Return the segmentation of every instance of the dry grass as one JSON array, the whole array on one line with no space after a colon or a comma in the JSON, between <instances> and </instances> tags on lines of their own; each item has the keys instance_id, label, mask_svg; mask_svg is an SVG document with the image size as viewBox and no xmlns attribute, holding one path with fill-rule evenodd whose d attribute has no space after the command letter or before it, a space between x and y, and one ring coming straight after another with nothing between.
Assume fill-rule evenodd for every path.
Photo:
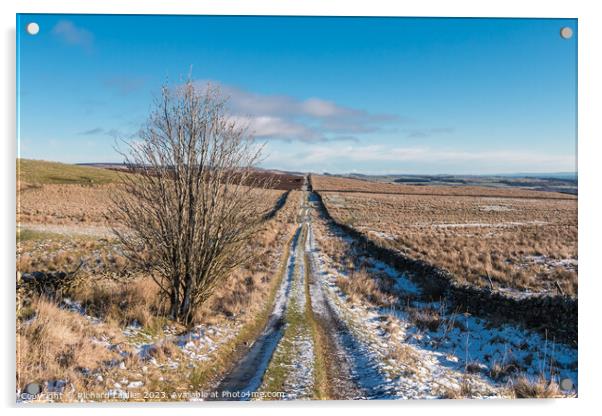
<instances>
[{"instance_id":1,"label":"dry grass","mask_svg":"<svg viewBox=\"0 0 602 416\"><path fill-rule=\"evenodd\" d=\"M27 188L21 187L18 197L19 204L18 221L28 223L53 224L108 225L109 223L105 217L111 201L111 194L116 190L116 185L112 184L87 186L76 184L46 184Z\"/></svg>"},{"instance_id":2,"label":"dry grass","mask_svg":"<svg viewBox=\"0 0 602 416\"><path fill-rule=\"evenodd\" d=\"M108 215L112 198L119 186L121 176L128 173L99 168L25 159L18 159L17 173L18 185L17 196L18 200L17 221L24 223L72 225L112 226L117 225ZM300 177L288 175L275 175L277 184L282 186L278 189L269 189L262 193L262 202L266 209L273 206L277 200L283 193L283 189L290 189L301 181Z\"/></svg>"},{"instance_id":3,"label":"dry grass","mask_svg":"<svg viewBox=\"0 0 602 416\"><path fill-rule=\"evenodd\" d=\"M494 380L499 381L504 379L519 371L520 366L513 361L511 362L494 362L491 366L489 370L489 376Z\"/></svg>"},{"instance_id":4,"label":"dry grass","mask_svg":"<svg viewBox=\"0 0 602 416\"><path fill-rule=\"evenodd\" d=\"M422 330L437 331L442 323L443 319L439 311L431 307L425 308L413 308L408 308L409 317L412 323L418 328Z\"/></svg>"},{"instance_id":5,"label":"dry grass","mask_svg":"<svg viewBox=\"0 0 602 416\"><path fill-rule=\"evenodd\" d=\"M19 186L17 220L24 223L75 225L109 226L118 225L107 215L111 204L111 196L118 189L118 185L113 183L89 185L73 184L44 184L32 186L23 181ZM267 209L274 206L279 197L283 194L283 190L268 189L261 192L261 203Z\"/></svg>"},{"instance_id":6,"label":"dry grass","mask_svg":"<svg viewBox=\"0 0 602 416\"><path fill-rule=\"evenodd\" d=\"M415 185L397 184L331 176L311 175L313 190L323 192L332 191L370 193L377 193L407 195L466 196L528 198L553 198L571 200L576 200L575 196L561 193L551 192L545 192L516 188L498 188L473 186Z\"/></svg>"},{"instance_id":7,"label":"dry grass","mask_svg":"<svg viewBox=\"0 0 602 416\"><path fill-rule=\"evenodd\" d=\"M544 378L531 379L526 377L520 377L512 382L510 385L510 390L515 398L548 398L561 397L562 395L558 385L553 381L549 381Z\"/></svg>"},{"instance_id":8,"label":"dry grass","mask_svg":"<svg viewBox=\"0 0 602 416\"><path fill-rule=\"evenodd\" d=\"M376 279L372 276L364 269L356 271L351 270L349 278L341 275L337 276L337 284L342 291L347 295L352 302L356 302L367 301L379 306L388 307L397 302L397 298L386 290L380 280Z\"/></svg>"},{"instance_id":9,"label":"dry grass","mask_svg":"<svg viewBox=\"0 0 602 416\"><path fill-rule=\"evenodd\" d=\"M84 262L84 270L94 275L115 273L123 274L127 264L126 258L120 253L119 248L114 242L103 239L96 239L83 236L71 237L48 233L35 233L36 238L18 241L17 270L21 272L46 271L70 271L76 268L80 262Z\"/></svg>"},{"instance_id":10,"label":"dry grass","mask_svg":"<svg viewBox=\"0 0 602 416\"><path fill-rule=\"evenodd\" d=\"M448 387L444 388L442 392L441 397L445 399L470 399L475 397L475 390L473 386L467 378L463 378L460 382L459 386L455 387Z\"/></svg>"},{"instance_id":11,"label":"dry grass","mask_svg":"<svg viewBox=\"0 0 602 416\"><path fill-rule=\"evenodd\" d=\"M143 374L145 390L155 388L168 391L176 388L189 389L195 370L182 365L182 370L152 369L147 373L141 370L145 365L136 354L125 358L126 370L106 366L106 362L114 359L123 360L118 353L94 341L108 339L113 344L127 346L130 341L122 332L124 327L136 321L142 325L144 333L160 339L164 336L165 325L178 328L166 318L158 297L158 290L151 278L138 272L132 273L116 241L91 237L78 237L35 232L18 241L17 269L22 272L27 271L71 270L83 259L88 266L82 269L84 283L66 294L85 308L87 314L101 319L101 323L95 323L75 312L63 309L58 304L35 297L20 300L17 327L18 349L17 378L19 388L32 381L67 380L70 390L107 392L121 378L140 379L139 374ZM241 324L243 328L257 320L257 314L268 309L267 305L279 266L279 259L290 235L300 204L300 192L292 191L285 206L267 223L247 248L257 254L254 260L235 271L217 290L196 316L195 324L229 323ZM177 346L165 339L150 350L150 354L163 364L168 359L181 359L182 354ZM228 368L233 349L216 351L212 361L206 362L206 373L214 376L217 372ZM263 201L267 204L275 202L283 191L269 191L273 197ZM52 195L44 192L50 185L32 188L29 192L42 192L39 197ZM55 185L66 187L76 193L82 191L78 185ZM45 221L44 210L48 205L41 204L41 222ZM63 214L70 209L67 202L59 211ZM95 374L104 374L104 381L98 381ZM72 220L63 215L62 221L72 224ZM101 186L89 188L96 192Z\"/></svg>"},{"instance_id":12,"label":"dry grass","mask_svg":"<svg viewBox=\"0 0 602 416\"><path fill-rule=\"evenodd\" d=\"M109 339L114 343L120 340L120 333L105 325L94 325L84 318L74 313L59 308L53 303L42 298L33 299L31 306L32 313L28 320L22 319L17 321L17 386L22 389L26 383L53 380L68 380L81 388L86 388L87 383L84 374L86 370L91 372L104 366L105 362L119 358L118 354L91 340Z\"/></svg>"},{"instance_id":13,"label":"dry grass","mask_svg":"<svg viewBox=\"0 0 602 416\"><path fill-rule=\"evenodd\" d=\"M395 363L396 367L401 370L397 372L392 372L391 376L396 376L411 377L417 374L421 366L420 357L414 349L405 343L392 343L389 347L387 355L387 359Z\"/></svg>"},{"instance_id":14,"label":"dry grass","mask_svg":"<svg viewBox=\"0 0 602 416\"><path fill-rule=\"evenodd\" d=\"M452 272L458 280L481 286L489 285L489 278L495 284L512 288L555 291L558 281L564 293L575 294L577 290L577 199L538 199L499 197L408 195L371 194L326 192L321 195L330 214L338 221L351 226L382 245L395 249L412 258L421 259ZM540 196L548 193L539 192Z\"/></svg>"},{"instance_id":15,"label":"dry grass","mask_svg":"<svg viewBox=\"0 0 602 416\"><path fill-rule=\"evenodd\" d=\"M71 294L74 299L81 303L88 314L97 317L121 327L137 322L143 326L148 327L153 325L155 317L162 316L164 312L160 304L159 291L155 283L149 278L139 278L128 282L122 282L109 279L91 279L88 283L77 288Z\"/></svg>"}]
</instances>

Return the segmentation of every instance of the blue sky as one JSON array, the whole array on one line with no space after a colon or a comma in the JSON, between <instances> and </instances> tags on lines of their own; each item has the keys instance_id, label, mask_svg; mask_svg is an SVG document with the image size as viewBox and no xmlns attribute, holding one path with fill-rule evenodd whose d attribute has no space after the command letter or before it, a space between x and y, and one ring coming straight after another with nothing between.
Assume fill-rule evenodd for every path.
<instances>
[{"instance_id":1,"label":"blue sky","mask_svg":"<svg viewBox=\"0 0 602 416\"><path fill-rule=\"evenodd\" d=\"M58 15L18 15L17 20L19 147L20 157L70 162L116 162L122 160L114 148L116 138L134 138L163 82L178 84L190 73L199 83L214 82L229 97L232 116L251 126L258 140L266 143L264 167L288 170L375 173L427 173L477 174L576 171L576 98L577 20L571 19L327 18L275 17ZM25 25L33 20L40 25L40 33L32 37L25 32ZM558 33L564 25L573 28L574 38L564 40Z\"/></svg>"}]
</instances>

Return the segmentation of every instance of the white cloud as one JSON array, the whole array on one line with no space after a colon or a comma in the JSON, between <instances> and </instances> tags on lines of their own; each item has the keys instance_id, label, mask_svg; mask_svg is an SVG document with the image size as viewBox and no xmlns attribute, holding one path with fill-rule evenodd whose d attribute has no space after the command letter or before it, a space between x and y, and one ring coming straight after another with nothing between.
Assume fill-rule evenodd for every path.
<instances>
[{"instance_id":1,"label":"white cloud","mask_svg":"<svg viewBox=\"0 0 602 416\"><path fill-rule=\"evenodd\" d=\"M89 31L83 28L77 26L72 22L68 20L61 20L52 28L52 33L66 43L71 45L80 46L89 51L92 49L94 38L93 34Z\"/></svg>"},{"instance_id":2,"label":"white cloud","mask_svg":"<svg viewBox=\"0 0 602 416\"><path fill-rule=\"evenodd\" d=\"M290 139L297 138L302 141L303 138L312 139L316 138L316 133L304 125L278 117L268 116L233 116L232 119L238 124L247 127L255 136L265 138L279 138Z\"/></svg>"},{"instance_id":3,"label":"white cloud","mask_svg":"<svg viewBox=\"0 0 602 416\"><path fill-rule=\"evenodd\" d=\"M353 136L336 135L326 136L320 130L293 120L280 117L268 116L232 116L231 119L240 126L248 128L250 132L256 137L260 139L277 139L285 141L292 141L311 142L315 143L320 142L339 142L344 141L355 142L358 140Z\"/></svg>"},{"instance_id":4,"label":"white cloud","mask_svg":"<svg viewBox=\"0 0 602 416\"><path fill-rule=\"evenodd\" d=\"M344 108L338 106L334 103L329 101L322 100L318 98L310 98L300 103L300 108L305 114L310 115L316 117L325 117L323 118L340 116L351 111Z\"/></svg>"},{"instance_id":5,"label":"white cloud","mask_svg":"<svg viewBox=\"0 0 602 416\"><path fill-rule=\"evenodd\" d=\"M203 89L210 85L217 88L228 100L228 108L239 120L246 120L258 138L277 139L288 141L296 140L305 142L352 141L358 141L352 134L360 134L380 130L384 124L399 120L397 116L386 114L373 114L364 110L343 106L334 102L315 97L303 99L285 95L278 95L258 94L218 82L205 80L196 82Z\"/></svg>"}]
</instances>

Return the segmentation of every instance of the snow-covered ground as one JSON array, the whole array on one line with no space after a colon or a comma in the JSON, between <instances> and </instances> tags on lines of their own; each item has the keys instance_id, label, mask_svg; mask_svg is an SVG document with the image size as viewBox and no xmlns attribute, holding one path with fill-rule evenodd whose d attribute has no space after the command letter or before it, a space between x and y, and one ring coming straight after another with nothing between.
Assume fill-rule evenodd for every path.
<instances>
[{"instance_id":1,"label":"snow-covered ground","mask_svg":"<svg viewBox=\"0 0 602 416\"><path fill-rule=\"evenodd\" d=\"M336 284L338 277L349 278L340 271L340 266L318 249L313 233L311 233L311 253L314 260L315 268L329 303L349 329L350 336L354 337L355 349L348 349L353 361L358 363L357 367L364 369L363 374L359 374L358 383L364 392L366 398L410 399L415 398L439 398L451 389L459 389L462 382L469 383L475 397L494 397L498 395L497 389L482 378L474 375L467 375L450 366L442 365L434 352L406 343L397 318L388 312L378 308L372 308L347 302L347 297ZM409 281L399 282L398 288L407 288L409 293L415 293L418 289ZM383 322L392 322L387 330L383 329Z\"/></svg>"},{"instance_id":2,"label":"snow-covered ground","mask_svg":"<svg viewBox=\"0 0 602 416\"><path fill-rule=\"evenodd\" d=\"M348 237L322 223L317 229L320 235L315 237L314 232L310 233L311 252L329 301L352 330L354 335L378 364L380 372L385 376L381 382L389 385L395 396L400 398L439 397L448 389L459 389L461 383L470 383L471 397L492 397L503 395L510 379L522 375L534 378L542 376L559 380L570 378L577 385L577 349L572 347L547 340L539 334L510 324L496 323L470 315L450 313L445 306L438 303L427 303L420 300L421 290L406 276L383 263L366 257L361 258L362 262L369 265L368 272L373 275L384 274L395 280L394 289L399 297L407 300L403 307L383 308L364 302L360 304L349 302L346 296L337 285L337 279L348 278L344 266L336 262L319 249L318 242L330 238L339 238L349 243ZM439 325L419 329L411 316L421 311L434 312L439 318ZM404 371L405 363L401 360L391 359L391 356L409 357L411 372ZM406 349L402 354L396 354L396 349ZM316 215L316 221L323 221Z\"/></svg>"},{"instance_id":3,"label":"snow-covered ground","mask_svg":"<svg viewBox=\"0 0 602 416\"><path fill-rule=\"evenodd\" d=\"M546 338L535 332L505 323L494 322L467 314L455 313L443 303L425 301L421 288L401 272L357 250L353 239L328 223L319 214L310 193L299 213L297 230L289 246L286 268L266 327L231 373L218 383L217 389L245 393L242 398L251 398L250 393L265 393L276 387L282 390L284 399L311 399L314 395L317 349L306 315L307 308L327 326L332 356L325 358L337 362L339 379L331 382L342 391L336 397L354 399L414 399L454 397L492 398L508 396L508 387L514 378L521 376L553 378L556 382L569 377L577 389L577 349ZM199 325L182 334L167 324L157 333L150 333L134 321L122 331L127 348L106 338L92 339L93 342L119 353L119 359L106 365L119 371L120 376L107 385L105 393L111 398L125 400L130 392L146 388L144 374L153 370L174 374L179 369L206 365L220 348L239 334L243 323L229 322L218 325ZM364 266L369 278L392 280L387 290L392 291L394 301L387 308L359 297L346 295L339 283L350 278L349 265L331 257L319 247L330 239L339 239L348 255L348 259ZM87 315L81 304L65 298L61 307L83 316L96 326L102 324L100 319ZM179 351L178 357L164 356L157 360L157 352L167 343ZM58 379L45 388L65 389ZM416 319L422 316L430 316L433 322L425 324ZM140 364L130 368L132 354Z\"/></svg>"}]
</instances>

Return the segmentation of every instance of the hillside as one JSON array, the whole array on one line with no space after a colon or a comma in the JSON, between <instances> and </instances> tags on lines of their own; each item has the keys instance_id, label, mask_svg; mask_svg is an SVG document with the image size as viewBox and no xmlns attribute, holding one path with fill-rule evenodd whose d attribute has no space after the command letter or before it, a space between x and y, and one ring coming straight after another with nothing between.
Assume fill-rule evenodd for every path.
<instances>
[{"instance_id":1,"label":"hillside","mask_svg":"<svg viewBox=\"0 0 602 416\"><path fill-rule=\"evenodd\" d=\"M38 160L22 159L17 159L17 181L35 184L103 184L115 182L119 179L119 173L111 170L95 167L83 166Z\"/></svg>"}]
</instances>

